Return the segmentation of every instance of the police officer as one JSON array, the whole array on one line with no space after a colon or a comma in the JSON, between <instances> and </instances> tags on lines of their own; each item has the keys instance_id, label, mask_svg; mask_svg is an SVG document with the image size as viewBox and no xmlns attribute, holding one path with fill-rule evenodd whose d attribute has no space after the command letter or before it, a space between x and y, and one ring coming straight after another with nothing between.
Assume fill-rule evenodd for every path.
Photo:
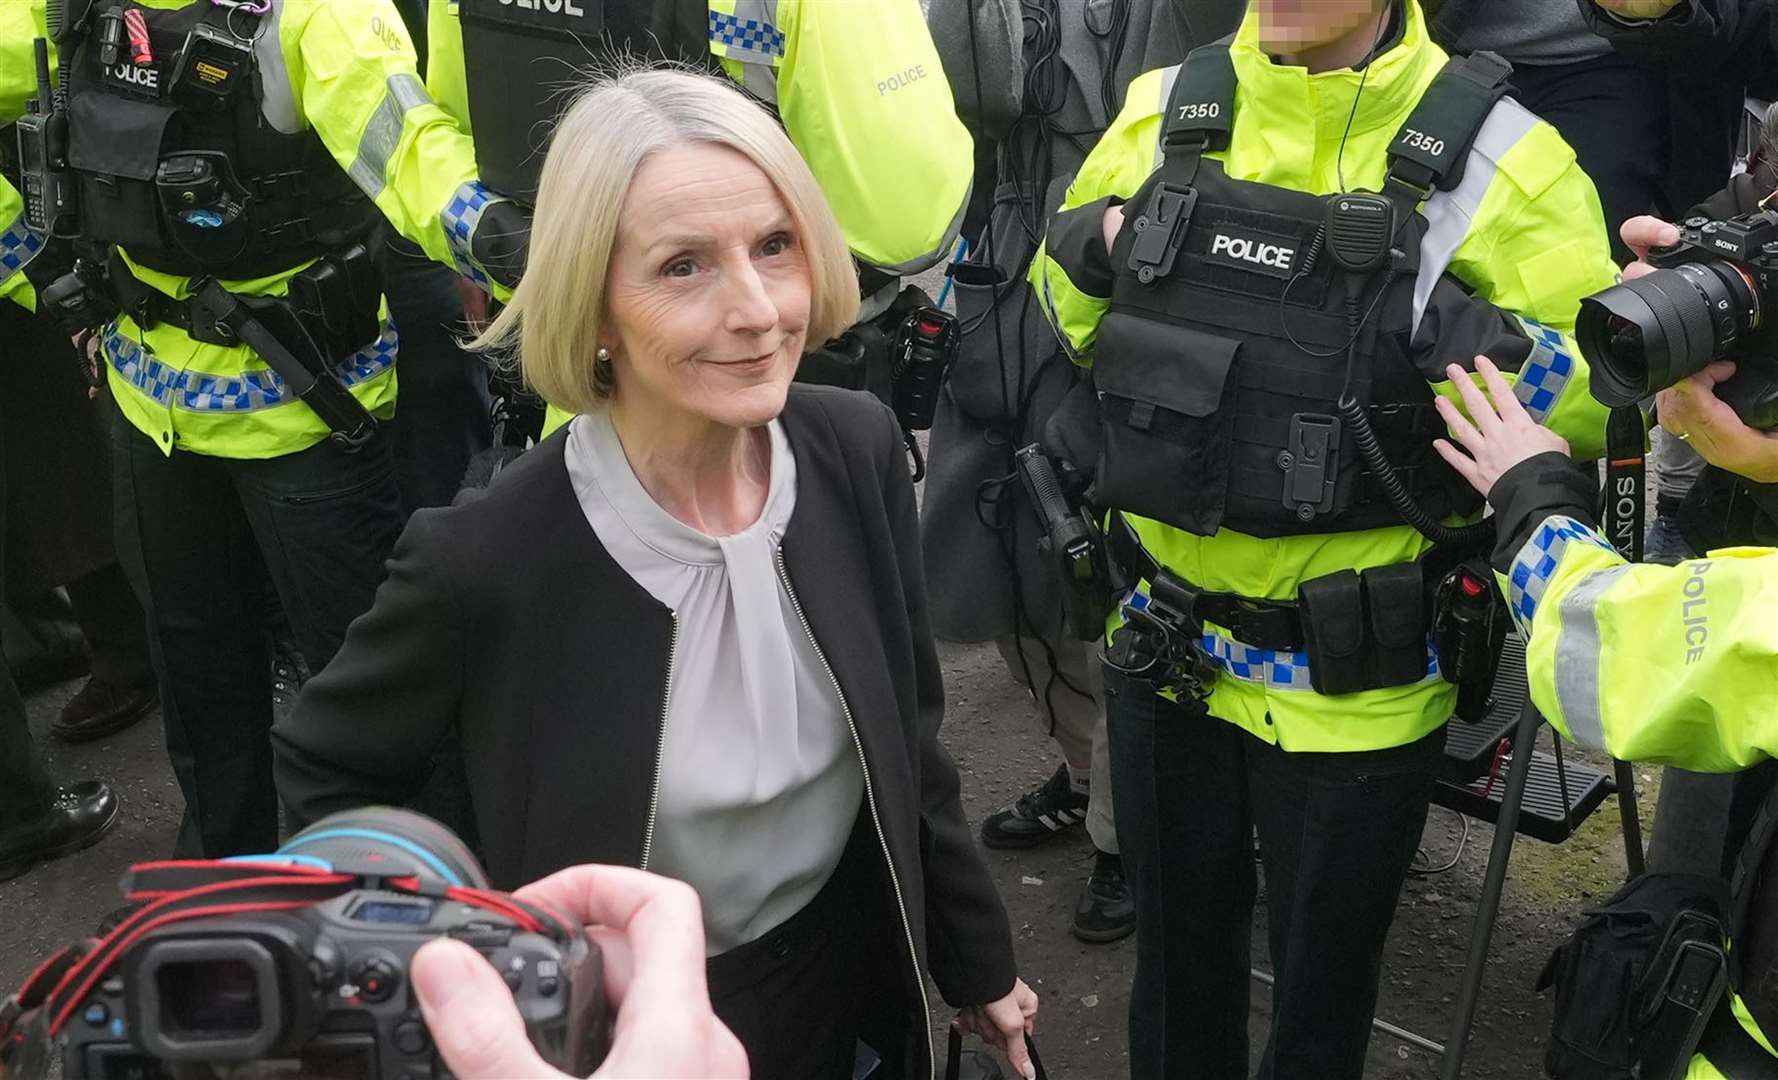
<instances>
[{"instance_id":1,"label":"police officer","mask_svg":"<svg viewBox=\"0 0 1778 1080\"><path fill-rule=\"evenodd\" d=\"M1460 385L1472 423L1441 400L1464 454L1445 443L1439 449L1495 507L1500 530L1492 561L1525 644L1531 696L1542 713L1565 737L1623 760L1656 761L1704 772L1735 772L1778 757L1778 713L1771 692L1778 679L1778 626L1770 616L1778 599L1778 549L1728 548L1676 566L1626 563L1601 532L1592 506L1590 479L1567 458L1564 440L1533 424L1492 367L1480 361L1492 401L1466 383ZM1739 974L1727 1012L1711 1023L1686 1080L1773 1075L1778 1068L1778 993L1778 943L1769 903L1778 885L1778 863L1770 849L1776 804L1769 799L1739 857L1749 875L1741 888L1768 899L1734 930ZM1660 395L1662 424L1691 440L1714 465L1732 467L1748 481L1778 479L1778 437L1749 429L1713 391L1733 366L1717 363ZM1772 506L1769 484L1761 484L1755 500Z\"/></svg>"},{"instance_id":2,"label":"police officer","mask_svg":"<svg viewBox=\"0 0 1778 1080\"><path fill-rule=\"evenodd\" d=\"M509 206L475 194L472 147L422 88L401 19L388 0L237 3L233 0L68 0L48 26L43 2L5 4L0 63L9 112L29 93L38 103L18 124L23 190L54 196L25 207L14 184L0 185L0 291L36 294L74 324L104 320L99 346L117 411L114 438L120 554L145 602L171 757L188 805L177 845L182 856L221 856L275 847L278 819L270 772L271 700L259 593L267 570L310 663L319 669L335 651L350 620L368 607L401 520L382 421L394 411L398 330L387 317L365 247L384 219L458 270L488 278ZM52 287L37 262L44 228L79 238L87 260ZM33 92L33 39L48 38L56 93Z\"/></svg>"},{"instance_id":3,"label":"police officer","mask_svg":"<svg viewBox=\"0 0 1778 1080\"><path fill-rule=\"evenodd\" d=\"M516 5L495 0L430 0L428 86L434 98L474 135L482 180L495 190L526 202L533 197L553 117L561 111L576 78L633 57L676 60L731 79L775 111L821 185L857 260L862 293L861 326L883 317L901 293L899 279L941 261L953 247L969 196L972 164L970 137L956 116L949 85L916 0L837 4L808 0L630 0ZM858 386L888 395L880 379L867 383L854 358L836 350L818 350L805 359L799 378ZM543 430L555 430L567 417L553 409Z\"/></svg>"},{"instance_id":4,"label":"police officer","mask_svg":"<svg viewBox=\"0 0 1778 1080\"><path fill-rule=\"evenodd\" d=\"M1459 526L1480 504L1432 450L1435 396L1453 393L1445 364L1484 352L1513 373L1530 413L1590 456L1601 451L1604 412L1587 397L1587 373L1568 337L1580 298L1615 281L1597 195L1556 132L1498 94L1510 69L1486 54L1453 63L1429 40L1419 0L1258 0L1233 38L1133 82L1121 114L1082 166L1029 276L1056 325L1094 377L1085 425L1066 406L1050 428L1071 459L1092 469L1114 556L1142 580L1111 625L1106 671L1113 788L1122 854L1137 896L1139 948L1129 1027L1135 1077L1246 1075L1253 830L1265 868L1275 1019L1259 1075L1358 1077L1363 1067L1384 939L1421 830L1455 695L1428 649L1427 591L1479 535Z\"/></svg>"}]
</instances>

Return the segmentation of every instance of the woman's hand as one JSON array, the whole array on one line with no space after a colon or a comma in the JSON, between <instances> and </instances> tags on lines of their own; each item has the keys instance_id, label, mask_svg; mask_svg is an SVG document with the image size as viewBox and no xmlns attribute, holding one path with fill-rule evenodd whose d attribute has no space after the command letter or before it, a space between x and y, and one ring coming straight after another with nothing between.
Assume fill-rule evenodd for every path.
<instances>
[{"instance_id":1,"label":"woman's hand","mask_svg":"<svg viewBox=\"0 0 1778 1080\"><path fill-rule=\"evenodd\" d=\"M995 1002L959 1010L955 1023L965 1033L978 1035L986 1042L1002 1051L1020 1075L1033 1080L1035 1071L1025 1044L1024 1036L1034 1031L1034 1022L1039 1006L1039 998L1022 979L1016 979L1011 992Z\"/></svg>"},{"instance_id":2,"label":"woman's hand","mask_svg":"<svg viewBox=\"0 0 1778 1080\"><path fill-rule=\"evenodd\" d=\"M600 946L605 989L616 1015L610 1051L593 1078L673 1076L696 1080L745 1080L749 1070L746 1054L734 1035L712 1013L706 984L703 923L698 896L688 885L628 868L576 866L517 891L518 898L560 912L571 924L583 925ZM423 946L415 956L412 974L422 1013L444 1063L462 1080L564 1076L541 1061L526 1035L525 1025L501 977L480 954L461 942L442 937Z\"/></svg>"},{"instance_id":3,"label":"woman's hand","mask_svg":"<svg viewBox=\"0 0 1778 1080\"><path fill-rule=\"evenodd\" d=\"M1729 405L1716 396L1714 387L1734 375L1736 368L1732 362L1717 361L1656 395L1657 410L1662 426L1680 439L1688 441L1710 464L1759 483L1778 483L1778 433L1761 431L1748 427Z\"/></svg>"},{"instance_id":4,"label":"woman's hand","mask_svg":"<svg viewBox=\"0 0 1778 1080\"><path fill-rule=\"evenodd\" d=\"M1495 365L1485 356L1477 357L1476 366L1487 388L1487 397L1475 386L1470 374L1454 363L1448 366L1447 375L1463 399L1468 418L1446 397L1435 397L1435 407L1467 454L1445 439L1435 440L1435 450L1485 498L1501 475L1517 464L1548 451L1570 452L1567 442L1559 436L1532 421Z\"/></svg>"}]
</instances>

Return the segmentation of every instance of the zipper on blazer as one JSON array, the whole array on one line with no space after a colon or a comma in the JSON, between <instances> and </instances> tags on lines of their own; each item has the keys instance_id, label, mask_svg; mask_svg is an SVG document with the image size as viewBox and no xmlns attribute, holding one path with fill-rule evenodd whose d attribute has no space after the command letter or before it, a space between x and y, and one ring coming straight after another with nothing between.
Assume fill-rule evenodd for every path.
<instances>
[{"instance_id":1,"label":"zipper on blazer","mask_svg":"<svg viewBox=\"0 0 1778 1080\"><path fill-rule=\"evenodd\" d=\"M779 577L809 641L824 669L840 703L863 773L865 799L889 872L922 1006L920 1019L927 1056L929 1078L937 1075L930 1030L930 1008L925 989L925 978L919 964L918 956L896 868L888 846L874 795L874 789L861 738L854 718L838 680L815 635L791 583L780 546L775 552Z\"/></svg>"},{"instance_id":2,"label":"zipper on blazer","mask_svg":"<svg viewBox=\"0 0 1778 1080\"><path fill-rule=\"evenodd\" d=\"M664 759L664 747L679 632L679 625L676 612L669 612L672 622L666 678L662 696L652 782L650 792L649 805L639 869L647 870L651 856L656 827Z\"/></svg>"}]
</instances>

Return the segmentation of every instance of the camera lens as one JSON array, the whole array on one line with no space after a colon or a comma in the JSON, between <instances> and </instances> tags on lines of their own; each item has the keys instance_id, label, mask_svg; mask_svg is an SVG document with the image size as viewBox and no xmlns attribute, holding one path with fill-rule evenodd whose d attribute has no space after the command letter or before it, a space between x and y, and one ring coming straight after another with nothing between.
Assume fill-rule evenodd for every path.
<instances>
[{"instance_id":1,"label":"camera lens","mask_svg":"<svg viewBox=\"0 0 1778 1080\"><path fill-rule=\"evenodd\" d=\"M1576 338L1590 366L1593 396L1608 406L1631 405L1694 373L1716 359L1724 357L1761 322L1758 295L1744 272L1730 262L1688 263L1628 281L1583 300L1576 326Z\"/></svg>"},{"instance_id":2,"label":"camera lens","mask_svg":"<svg viewBox=\"0 0 1778 1080\"><path fill-rule=\"evenodd\" d=\"M488 881L473 853L450 830L423 814L387 807L371 807L331 814L295 835L278 850L279 855L318 860L339 869L364 873L379 872L385 876L418 875L448 884L487 889Z\"/></svg>"},{"instance_id":3,"label":"camera lens","mask_svg":"<svg viewBox=\"0 0 1778 1080\"><path fill-rule=\"evenodd\" d=\"M163 964L155 973L161 1006L161 1030L171 1037L191 1041L248 1034L260 1030L262 1012L256 974L248 964L238 959Z\"/></svg>"}]
</instances>

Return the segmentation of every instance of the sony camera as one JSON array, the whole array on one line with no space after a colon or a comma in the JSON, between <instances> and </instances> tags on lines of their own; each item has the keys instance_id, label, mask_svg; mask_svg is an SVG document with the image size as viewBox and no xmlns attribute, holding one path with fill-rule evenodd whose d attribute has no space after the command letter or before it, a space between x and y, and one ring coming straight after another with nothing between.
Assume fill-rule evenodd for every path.
<instances>
[{"instance_id":1,"label":"sony camera","mask_svg":"<svg viewBox=\"0 0 1778 1080\"><path fill-rule=\"evenodd\" d=\"M1717 396L1732 406L1745 424L1763 430L1778 428L1778 210L1761 210L1720 222L1697 216L1682 223L1682 241L1670 248L1651 251L1648 260L1657 270L1583 300L1576 327L1576 338L1590 366L1593 396L1612 407L1632 405L1724 358L1738 364L1734 377L1716 387Z\"/></svg>"},{"instance_id":2,"label":"sony camera","mask_svg":"<svg viewBox=\"0 0 1778 1080\"><path fill-rule=\"evenodd\" d=\"M132 904L100 938L52 957L0 1010L0 1075L32 1078L47 1075L51 1058L59 1058L66 1080L258 1080L291 1076L324 1080L412 1080L446 1075L418 1009L408 970L417 949L432 938L449 935L470 944L501 973L542 1059L577 1077L596 1069L608 1045L608 1024L597 948L581 930L552 913L490 889L470 851L442 825L410 811L375 808L332 815L299 833L274 854L227 860L147 863L134 867L123 882Z\"/></svg>"}]
</instances>

